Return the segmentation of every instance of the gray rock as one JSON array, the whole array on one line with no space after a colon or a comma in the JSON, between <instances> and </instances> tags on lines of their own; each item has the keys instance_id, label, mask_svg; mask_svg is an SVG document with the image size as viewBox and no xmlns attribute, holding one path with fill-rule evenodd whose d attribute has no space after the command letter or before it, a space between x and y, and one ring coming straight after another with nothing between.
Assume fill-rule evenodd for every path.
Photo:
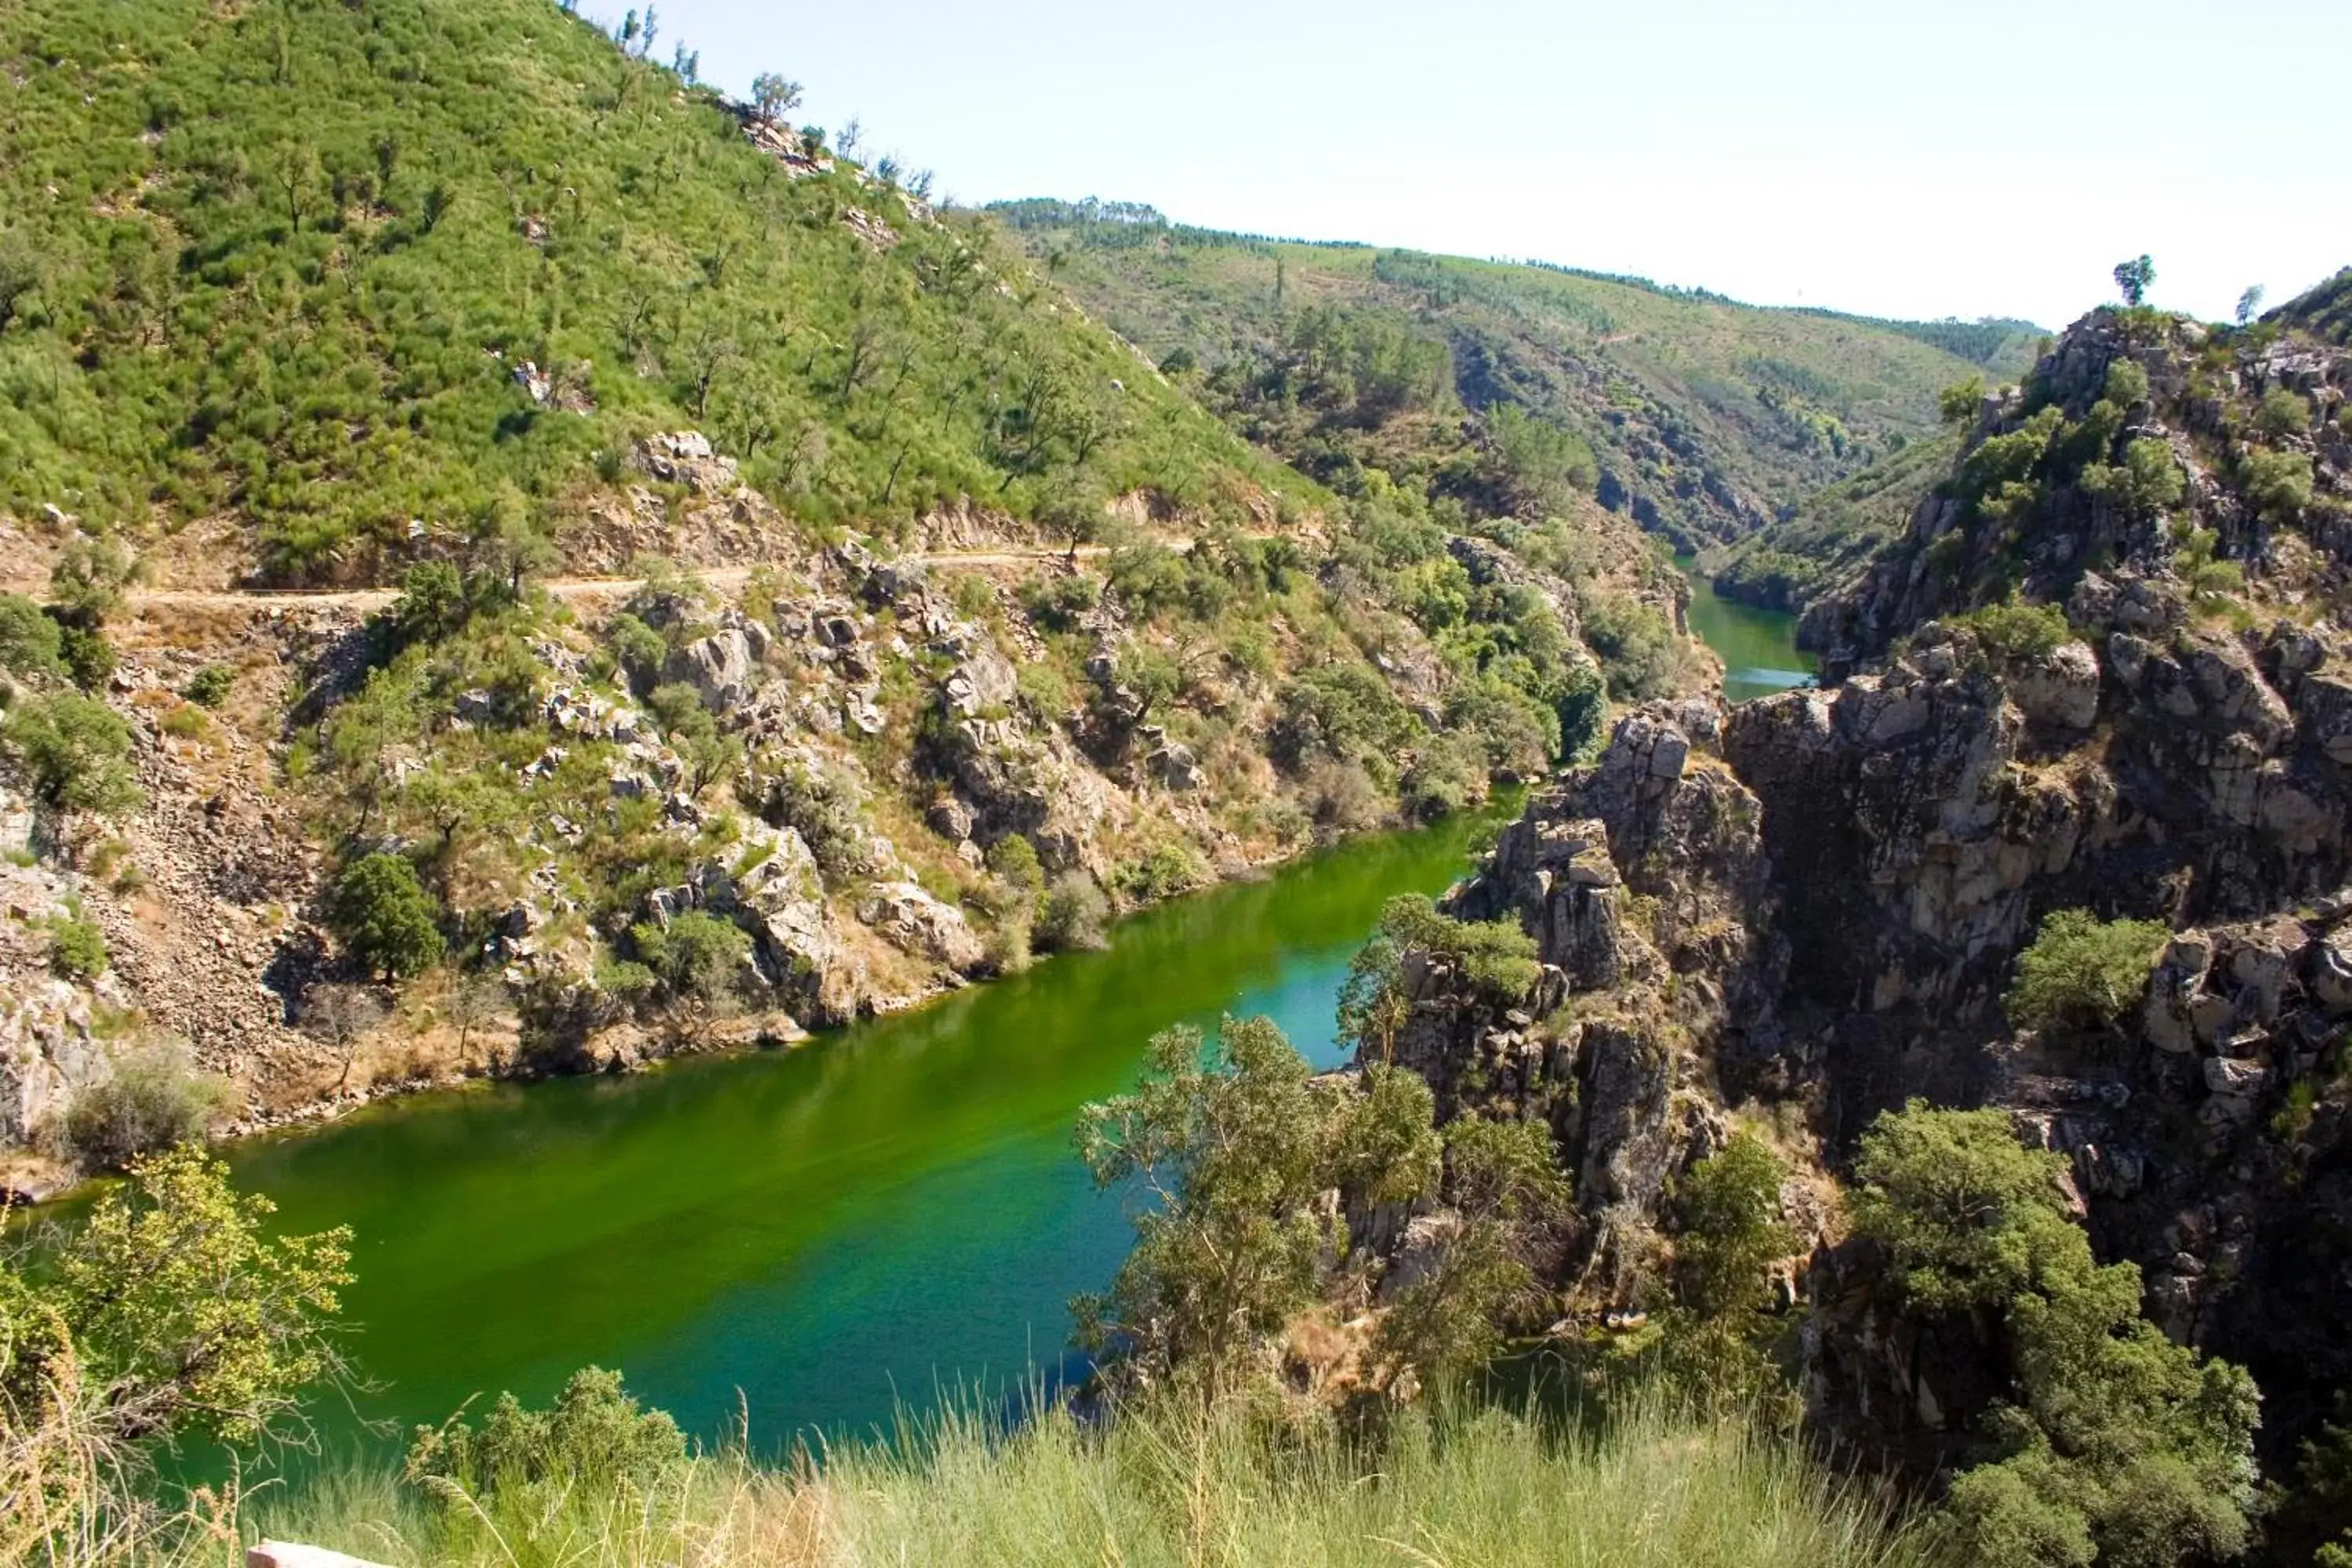
<instances>
[{"instance_id":1,"label":"gray rock","mask_svg":"<svg viewBox=\"0 0 2352 1568\"><path fill-rule=\"evenodd\" d=\"M674 650L664 669L667 678L692 685L708 706L719 712L737 707L750 697L757 683L757 669L750 639L742 629L730 626Z\"/></svg>"}]
</instances>

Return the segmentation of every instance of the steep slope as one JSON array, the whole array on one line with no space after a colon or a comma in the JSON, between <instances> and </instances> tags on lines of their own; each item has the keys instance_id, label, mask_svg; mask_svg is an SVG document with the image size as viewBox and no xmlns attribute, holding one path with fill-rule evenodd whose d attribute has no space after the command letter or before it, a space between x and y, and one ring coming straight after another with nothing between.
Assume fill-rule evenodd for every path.
<instances>
[{"instance_id":1,"label":"steep slope","mask_svg":"<svg viewBox=\"0 0 2352 1568\"><path fill-rule=\"evenodd\" d=\"M1655 1302L1673 1245L1672 1178L1743 1118L1784 1138L1801 1121L1835 1173L1874 1117L1911 1099L2004 1110L2023 1140L2067 1157L2067 1200L2103 1260L2136 1264L2145 1313L2172 1337L2246 1365L2264 1390L2262 1444L2274 1480L2296 1482L2299 1444L2320 1432L2352 1378L2338 1325L2352 1304L2352 1108L2345 1063L2352 987L2352 354L2286 320L2231 331L2144 311L2101 311L2075 324L2016 393L1990 398L1951 468L1904 533L1815 615L1845 642L1828 689L1763 698L1725 713L1707 701L1653 705L1622 719L1601 758L1538 796L1453 906L1462 915L1516 917L1550 969L1537 998L1486 997L1423 960L1399 1054L1455 1100L1550 1120L1585 1212L1566 1265L1574 1321ZM1817 1421L1921 1476L2016 1440L1991 1407L2015 1396L2006 1341L1984 1318L1909 1305L1883 1253L1839 1237L1816 1204L1788 1217L1822 1240L1811 1258L1806 1392ZM2034 1014L2013 989L2021 957L2058 911L2077 911L2120 944L2119 964L2074 1011ZM2306 1528L2343 1529L2342 1495L2320 1490L2296 1502Z\"/></svg>"},{"instance_id":2,"label":"steep slope","mask_svg":"<svg viewBox=\"0 0 2352 1568\"><path fill-rule=\"evenodd\" d=\"M1685 548L1741 537L1822 486L1936 430L1937 392L1973 373L2013 377L2032 354L2035 331L2018 322L1896 324L1808 310L1767 310L1628 279L1351 246L1286 243L1171 226L1147 208L1032 201L991 209L1066 289L1157 361L1201 366L1214 401L1249 419L1273 418L1323 371L1332 340L1349 327L1389 339L1396 391L1432 416L1417 458L1438 469L1491 434L1492 412L1507 406L1568 432L1597 459L1592 478L1601 501ZM1297 460L1328 481L1345 483L1345 467L1303 452Z\"/></svg>"},{"instance_id":3,"label":"steep slope","mask_svg":"<svg viewBox=\"0 0 2352 1568\"><path fill-rule=\"evenodd\" d=\"M1273 472L1104 333L1043 301L983 227L933 213L919 196L619 47L585 20L538 0L340 5L289 0L232 7L165 0L102 6L36 0L0 16L0 508L31 528L49 508L143 536L228 519L185 540L215 579L257 567L271 580L382 580L521 509L559 531L603 517L602 538L632 520L621 480L635 441L653 432L698 427L739 465L743 483L803 519L881 524L977 504L1027 517L1085 464L1101 489L1157 490L1192 504Z\"/></svg>"},{"instance_id":4,"label":"steep slope","mask_svg":"<svg viewBox=\"0 0 2352 1568\"><path fill-rule=\"evenodd\" d=\"M1609 702L1703 685L1709 667L1677 620L1682 585L1626 522L1563 489L1552 508L1443 507L1402 485L1339 498L1259 449L1036 279L989 226L927 205L758 110L727 103L543 1L210 5L20 5L0 18L8 205L0 337L0 525L11 545L0 607L0 1182L30 1190L193 1131L265 1124L465 1073L582 1070L854 1019L1097 940L1107 917L1352 832L1454 810L1587 746Z\"/></svg>"}]
</instances>

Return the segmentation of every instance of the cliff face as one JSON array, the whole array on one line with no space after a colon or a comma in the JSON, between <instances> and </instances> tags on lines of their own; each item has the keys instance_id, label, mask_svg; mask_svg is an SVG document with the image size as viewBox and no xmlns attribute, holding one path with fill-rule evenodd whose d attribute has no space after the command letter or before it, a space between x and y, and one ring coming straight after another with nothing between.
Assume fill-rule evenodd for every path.
<instances>
[{"instance_id":1,"label":"cliff face","mask_svg":"<svg viewBox=\"0 0 2352 1568\"><path fill-rule=\"evenodd\" d=\"M1654 705L1622 718L1602 760L1534 801L1454 903L1464 915L1515 914L1536 939L1562 1006L1515 1034L1425 987L1414 1061L1461 1093L1467 1063L1520 1053L1568 1084L1545 1112L1598 1233L1654 1235L1672 1173L1713 1145L1732 1107L1802 1109L1832 1173L1872 1117L1911 1098L2009 1110L2024 1136L2068 1155L2080 1212L2102 1257L2141 1266L2147 1310L2171 1335L2247 1364L2267 1390L2266 1441L2288 1452L2352 1378L2338 1324L2352 1307L2352 1100L2342 1083L2352 1011L2352 489L2341 412L2352 356L2305 339L2256 333L2218 343L2184 325L2098 315L2068 334L2024 393L1991 399L1947 493L1922 504L1910 540L1864 573L1831 611L1851 673L1832 689L1791 691L1736 708ZM1906 1321L1865 1251L1825 1244L1812 1258L1808 1389L1817 1417L1879 1451L1929 1466L1948 1456L1988 1400L1989 1325ZM2122 1029L2095 1038L2017 1032L2000 1006L2018 953L2046 913L2072 908L2161 921L2175 932ZM1969 478L1989 443L2009 445L2007 494ZM1642 1250L1621 1248L1612 1288L1629 1291ZM1486 1075L1486 1106L1514 1109Z\"/></svg>"}]
</instances>

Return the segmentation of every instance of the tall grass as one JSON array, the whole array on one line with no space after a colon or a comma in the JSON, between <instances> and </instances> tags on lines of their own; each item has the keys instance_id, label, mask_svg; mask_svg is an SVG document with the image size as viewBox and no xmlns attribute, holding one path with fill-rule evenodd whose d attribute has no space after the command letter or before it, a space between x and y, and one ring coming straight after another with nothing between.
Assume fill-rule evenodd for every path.
<instances>
[{"instance_id":1,"label":"tall grass","mask_svg":"<svg viewBox=\"0 0 2352 1568\"><path fill-rule=\"evenodd\" d=\"M247 1506L247 1531L327 1545L387 1563L495 1568L796 1568L800 1565L1240 1565L1608 1568L1895 1568L1929 1560L1923 1540L1871 1497L1822 1470L1793 1444L1730 1422L1692 1419L1643 1401L1597 1433L1496 1408L1445 1410L1403 1418L1376 1447L1331 1433L1268 1427L1238 1406L1146 1408L1093 1426L1058 1411L1009 1434L986 1415L952 1409L890 1445L841 1447L799 1467L763 1467L735 1448L597 1496L524 1490L427 1502L387 1470L351 1469L321 1478L299 1495L260 1496Z\"/></svg>"}]
</instances>

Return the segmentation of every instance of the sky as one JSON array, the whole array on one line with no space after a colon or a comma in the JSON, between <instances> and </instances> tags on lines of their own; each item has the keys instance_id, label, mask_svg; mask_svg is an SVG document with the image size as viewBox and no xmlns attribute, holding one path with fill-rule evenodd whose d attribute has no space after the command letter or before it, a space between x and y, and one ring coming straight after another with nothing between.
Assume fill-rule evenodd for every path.
<instances>
[{"instance_id":1,"label":"sky","mask_svg":"<svg viewBox=\"0 0 2352 1568\"><path fill-rule=\"evenodd\" d=\"M2278 302L2352 262L2352 149L2344 111L2352 20L2347 0L1197 0L1152 5L1067 0L866 0L819 7L728 0L660 0L660 58L679 40L700 51L702 77L742 97L762 69L804 84L801 121L835 129L857 117L868 153L935 171L940 192L968 204L1033 195L1147 201L1178 221L1248 232L1558 263L1710 289L1747 300L1911 318L2005 316L2060 327L2111 295L2115 262L2147 252L2158 268L2152 302L2221 320L2251 284Z\"/></svg>"}]
</instances>

